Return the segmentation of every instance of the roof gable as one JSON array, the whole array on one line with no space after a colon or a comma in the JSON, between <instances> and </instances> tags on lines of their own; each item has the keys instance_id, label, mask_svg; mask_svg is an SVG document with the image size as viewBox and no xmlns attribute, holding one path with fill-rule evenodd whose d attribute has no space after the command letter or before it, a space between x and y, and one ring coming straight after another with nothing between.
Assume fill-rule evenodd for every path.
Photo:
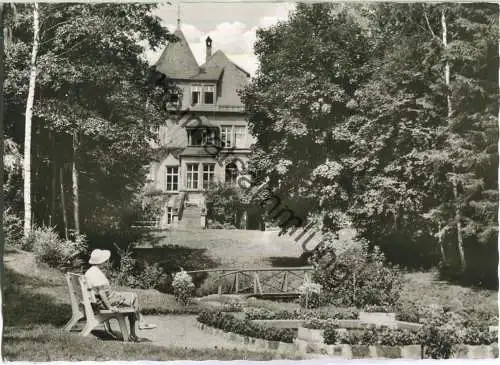
<instances>
[{"instance_id":1,"label":"roof gable","mask_svg":"<svg viewBox=\"0 0 500 365\"><path fill-rule=\"evenodd\" d=\"M240 96L238 95L238 91L244 88L248 83L249 75L250 74L235 64L220 50L218 49L202 67L219 67L223 69L220 84L221 92L217 102L219 106L239 107L243 107Z\"/></svg>"}]
</instances>

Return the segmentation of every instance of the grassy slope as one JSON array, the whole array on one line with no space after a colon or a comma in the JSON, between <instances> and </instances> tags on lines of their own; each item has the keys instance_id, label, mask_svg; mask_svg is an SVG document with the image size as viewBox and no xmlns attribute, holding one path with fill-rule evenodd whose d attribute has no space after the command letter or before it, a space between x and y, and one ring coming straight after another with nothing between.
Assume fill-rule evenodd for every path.
<instances>
[{"instance_id":1,"label":"grassy slope","mask_svg":"<svg viewBox=\"0 0 500 365\"><path fill-rule=\"evenodd\" d=\"M3 355L6 360L43 361L72 360L173 360L177 359L202 360L214 359L225 360L239 359L262 360L269 360L276 356L270 353L260 353L232 350L196 350L177 348L165 348L147 344L126 344L116 341L104 341L91 336L84 338L64 332L60 329L70 317L71 313L66 284L63 274L56 270L44 267L39 267L34 263L33 254L9 249L5 256L5 279L4 294L5 301L4 314L4 340ZM170 312L180 308L171 296L151 290L140 290L139 294L146 310L154 308ZM203 306L194 304L193 311L199 311Z\"/></svg>"},{"instance_id":2,"label":"grassy slope","mask_svg":"<svg viewBox=\"0 0 500 365\"><path fill-rule=\"evenodd\" d=\"M452 284L442 281L436 280L437 276L437 272L420 272L416 273L409 273L404 275L404 286L400 297L423 305L439 304L443 306L449 306L454 310L459 311L464 308L472 308L494 313L498 313L498 292L493 290L477 289Z\"/></svg>"}]
</instances>

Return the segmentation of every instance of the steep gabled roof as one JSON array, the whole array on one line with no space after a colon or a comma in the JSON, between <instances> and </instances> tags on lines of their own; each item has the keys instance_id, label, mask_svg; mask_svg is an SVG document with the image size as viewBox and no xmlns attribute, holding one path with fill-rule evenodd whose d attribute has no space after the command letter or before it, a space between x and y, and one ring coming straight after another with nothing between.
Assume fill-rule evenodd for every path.
<instances>
[{"instance_id":1,"label":"steep gabled roof","mask_svg":"<svg viewBox=\"0 0 500 365\"><path fill-rule=\"evenodd\" d=\"M219 50L217 50L209 59L206 63L199 67L223 67L228 64L230 64L235 67L242 72L248 77L250 77L250 73L249 73L241 67L238 65L234 63L227 57L223 51Z\"/></svg>"},{"instance_id":2,"label":"steep gabled roof","mask_svg":"<svg viewBox=\"0 0 500 365\"><path fill-rule=\"evenodd\" d=\"M191 78L199 73L199 66L186 40L184 35L180 29L177 29L173 34L179 39L175 42L169 43L163 52L155 65L156 70L171 78Z\"/></svg>"},{"instance_id":3,"label":"steep gabled roof","mask_svg":"<svg viewBox=\"0 0 500 365\"><path fill-rule=\"evenodd\" d=\"M197 75L190 78L191 80L206 81L217 81L219 80L223 70L221 67L200 67L199 72Z\"/></svg>"},{"instance_id":4,"label":"steep gabled roof","mask_svg":"<svg viewBox=\"0 0 500 365\"><path fill-rule=\"evenodd\" d=\"M238 95L238 91L247 85L250 74L232 62L221 50L217 50L202 67L208 68L213 67L218 67L223 69L221 84L221 92L217 102L218 106L239 107L243 107L240 96Z\"/></svg>"}]
</instances>

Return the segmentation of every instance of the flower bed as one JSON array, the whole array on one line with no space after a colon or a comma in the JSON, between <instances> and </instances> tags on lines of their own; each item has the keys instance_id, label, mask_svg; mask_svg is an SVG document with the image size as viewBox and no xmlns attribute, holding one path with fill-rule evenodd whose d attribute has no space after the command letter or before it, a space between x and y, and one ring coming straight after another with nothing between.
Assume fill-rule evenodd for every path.
<instances>
[{"instance_id":1,"label":"flower bed","mask_svg":"<svg viewBox=\"0 0 500 365\"><path fill-rule=\"evenodd\" d=\"M424 343L426 334L425 332L420 330L396 329L384 327L367 326L363 328L346 329L341 327L337 321L323 322L318 321L312 325L299 327L299 338L308 339L316 338L327 344L375 345L411 345ZM476 327L471 327L466 329L461 330L457 339L457 343L465 345L489 345L498 342L498 332L491 332L488 328Z\"/></svg>"},{"instance_id":2,"label":"flower bed","mask_svg":"<svg viewBox=\"0 0 500 365\"><path fill-rule=\"evenodd\" d=\"M200 323L226 331L246 336L251 337L274 341L278 341L288 343L292 343L296 335L296 330L289 328L276 328L261 326L246 320L237 319L232 315L214 311L204 311L198 316L198 320Z\"/></svg>"},{"instance_id":3,"label":"flower bed","mask_svg":"<svg viewBox=\"0 0 500 365\"><path fill-rule=\"evenodd\" d=\"M299 310L289 311L285 310L276 312L261 308L247 308L244 310L246 319L253 320L307 320L312 318L328 320L331 319L349 319L351 320L358 319L359 313L357 309L353 308L340 308L325 310Z\"/></svg>"},{"instance_id":4,"label":"flower bed","mask_svg":"<svg viewBox=\"0 0 500 365\"><path fill-rule=\"evenodd\" d=\"M297 338L295 342L298 348L303 352L317 352L348 359L357 358L396 358L419 359L428 356L422 343L422 332L385 328L378 330L369 327L362 331L356 330L348 330L330 326L323 329L316 329L299 327ZM450 357L459 358L498 358L498 350L497 339L495 335L487 336L488 330L468 329L469 334L461 336L463 344L454 344Z\"/></svg>"}]
</instances>

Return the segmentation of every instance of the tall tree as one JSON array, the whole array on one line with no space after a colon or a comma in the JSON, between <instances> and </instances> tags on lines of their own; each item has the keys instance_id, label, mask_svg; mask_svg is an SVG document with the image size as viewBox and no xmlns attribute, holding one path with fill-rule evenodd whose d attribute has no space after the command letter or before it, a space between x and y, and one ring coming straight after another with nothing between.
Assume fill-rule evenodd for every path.
<instances>
[{"instance_id":1,"label":"tall tree","mask_svg":"<svg viewBox=\"0 0 500 365\"><path fill-rule=\"evenodd\" d=\"M151 12L155 5L149 4L44 4L40 32L41 39L38 60L39 70L33 114L37 119L33 136L39 155L33 166L37 179L33 186L34 221L43 222L51 212L46 200L58 190L52 189L54 178L53 172L62 168L65 175L61 181L72 181L74 199L66 199L68 210L72 208L76 231L95 226L111 226L102 216L110 215L119 216L119 211L130 202L137 187L143 183L145 166L151 157L149 146L145 142L153 133L153 126L165 119L165 113L159 100L151 97L149 66L142 55L141 41L147 41L152 48L174 39ZM26 93L27 76L19 61L28 56L25 49L32 46L32 39L26 31L27 26L32 26L32 19L24 15L15 28L16 43L13 48L11 66L9 70L9 93L12 109L16 109L20 94ZM49 131L57 143L57 152L51 149L48 137ZM64 213L53 219L62 229ZM50 199L59 205L62 199ZM12 115L17 115L18 110L13 110Z\"/></svg>"},{"instance_id":2,"label":"tall tree","mask_svg":"<svg viewBox=\"0 0 500 365\"><path fill-rule=\"evenodd\" d=\"M30 70L28 92L26 104L25 119L24 157L23 167L24 185L24 236L26 237L30 234L32 227L31 182L31 149L33 108L35 96L35 92L37 72L37 58L39 47L39 33L40 29L39 16L39 4L35 2L33 5L33 39L30 64Z\"/></svg>"},{"instance_id":3,"label":"tall tree","mask_svg":"<svg viewBox=\"0 0 500 365\"><path fill-rule=\"evenodd\" d=\"M3 288L4 278L4 246L5 242L3 213L4 209L4 191L3 187L4 181L4 107L4 80L5 76L4 59L4 33L5 23L4 19L5 15L5 3L0 3L0 185L1 189L0 194L0 210L2 213L0 216L0 287ZM4 319L4 305L3 290L0 290L0 332L2 336L0 336L0 353L2 353Z\"/></svg>"}]
</instances>

